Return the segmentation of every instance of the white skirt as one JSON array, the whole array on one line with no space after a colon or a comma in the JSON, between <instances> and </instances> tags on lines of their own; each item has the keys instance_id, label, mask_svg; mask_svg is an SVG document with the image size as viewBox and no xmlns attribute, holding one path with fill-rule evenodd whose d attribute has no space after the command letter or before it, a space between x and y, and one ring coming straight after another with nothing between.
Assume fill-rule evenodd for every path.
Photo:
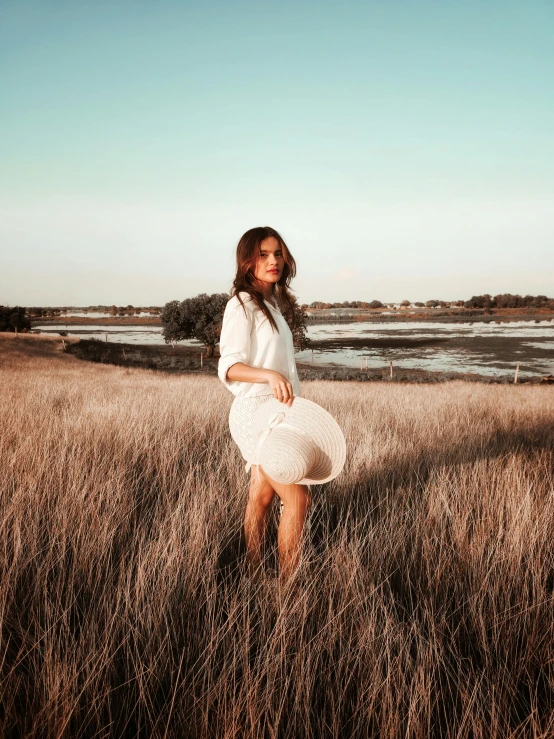
<instances>
[{"instance_id":1,"label":"white skirt","mask_svg":"<svg viewBox=\"0 0 554 739\"><path fill-rule=\"evenodd\" d=\"M258 460L253 459L255 445L255 441L252 430L252 416L260 405L274 397L273 395L260 395L262 396L245 397L235 397L230 409L229 418L229 426L232 439L238 446L242 456L246 463L246 470L247 472L251 464L259 464Z\"/></svg>"}]
</instances>

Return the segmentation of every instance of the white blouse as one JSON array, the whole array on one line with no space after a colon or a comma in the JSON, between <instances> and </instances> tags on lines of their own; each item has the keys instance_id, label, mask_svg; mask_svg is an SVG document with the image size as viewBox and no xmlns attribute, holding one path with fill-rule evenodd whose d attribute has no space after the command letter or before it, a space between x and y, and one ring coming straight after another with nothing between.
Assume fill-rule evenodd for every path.
<instances>
[{"instance_id":1,"label":"white blouse","mask_svg":"<svg viewBox=\"0 0 554 739\"><path fill-rule=\"evenodd\" d=\"M228 389L237 397L250 397L273 394L268 383L251 383L239 381L231 381L227 379L227 371L234 364L240 362L253 367L275 370L287 378L292 385L295 397L302 395L296 367L292 333L287 322L279 309L266 300L264 301L273 313L279 332L274 329L248 293L242 291L240 295L244 302L244 309L235 295L229 300L225 308L219 345L220 355L218 366L218 376Z\"/></svg>"}]
</instances>

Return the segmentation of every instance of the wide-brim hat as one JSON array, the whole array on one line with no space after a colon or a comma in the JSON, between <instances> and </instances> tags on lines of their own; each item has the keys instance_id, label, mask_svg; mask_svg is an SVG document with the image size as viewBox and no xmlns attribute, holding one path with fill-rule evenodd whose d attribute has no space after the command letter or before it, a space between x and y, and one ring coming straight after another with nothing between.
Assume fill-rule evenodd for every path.
<instances>
[{"instance_id":1,"label":"wide-brim hat","mask_svg":"<svg viewBox=\"0 0 554 739\"><path fill-rule=\"evenodd\" d=\"M291 407L273 398L263 403L253 414L252 425L255 447L255 459L272 480L285 484L321 484L335 478L343 468L346 457L346 442L342 430L332 415L318 404L301 397L295 396Z\"/></svg>"}]
</instances>

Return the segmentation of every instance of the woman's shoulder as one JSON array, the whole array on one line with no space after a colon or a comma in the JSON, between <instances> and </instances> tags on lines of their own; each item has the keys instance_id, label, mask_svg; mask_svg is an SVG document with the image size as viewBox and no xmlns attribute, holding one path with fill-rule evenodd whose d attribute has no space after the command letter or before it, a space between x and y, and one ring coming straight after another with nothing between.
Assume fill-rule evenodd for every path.
<instances>
[{"instance_id":1,"label":"woman's shoulder","mask_svg":"<svg viewBox=\"0 0 554 739\"><path fill-rule=\"evenodd\" d=\"M225 309L230 311L235 309L244 305L247 310L252 310L255 306L254 302L251 295L247 292L241 290L240 292L232 296L229 300Z\"/></svg>"}]
</instances>

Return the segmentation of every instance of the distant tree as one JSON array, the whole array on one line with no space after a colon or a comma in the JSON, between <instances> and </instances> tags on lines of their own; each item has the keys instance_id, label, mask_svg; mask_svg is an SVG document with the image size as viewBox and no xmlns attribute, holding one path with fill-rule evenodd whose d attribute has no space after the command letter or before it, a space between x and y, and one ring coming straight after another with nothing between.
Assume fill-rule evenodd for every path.
<instances>
[{"instance_id":1,"label":"distant tree","mask_svg":"<svg viewBox=\"0 0 554 739\"><path fill-rule=\"evenodd\" d=\"M481 309L488 308L492 307L495 303L495 299L491 298L489 294L482 295L472 296L472 298L464 303L464 307L469 308L477 308Z\"/></svg>"},{"instance_id":2,"label":"distant tree","mask_svg":"<svg viewBox=\"0 0 554 739\"><path fill-rule=\"evenodd\" d=\"M384 307L381 301L377 300L373 300L369 303L369 307L373 309L382 308Z\"/></svg>"},{"instance_id":3,"label":"distant tree","mask_svg":"<svg viewBox=\"0 0 554 739\"><path fill-rule=\"evenodd\" d=\"M224 310L230 295L223 293L210 295L203 293L195 297L186 299L180 302L176 300L168 302L162 309L160 316L162 327L162 334L166 343L191 339L195 339L205 344L207 356L212 356L220 335Z\"/></svg>"},{"instance_id":4,"label":"distant tree","mask_svg":"<svg viewBox=\"0 0 554 739\"><path fill-rule=\"evenodd\" d=\"M426 307L434 308L438 306L439 305L439 301L437 300L430 300L425 303Z\"/></svg>"},{"instance_id":5,"label":"distant tree","mask_svg":"<svg viewBox=\"0 0 554 739\"><path fill-rule=\"evenodd\" d=\"M408 300L404 300L401 302L401 306L407 307L411 306L411 302Z\"/></svg>"},{"instance_id":6,"label":"distant tree","mask_svg":"<svg viewBox=\"0 0 554 739\"><path fill-rule=\"evenodd\" d=\"M513 295L508 293L506 294L500 294L495 296L494 299L495 306L498 308L516 308L524 306L524 302L523 298L519 295Z\"/></svg>"},{"instance_id":7,"label":"distant tree","mask_svg":"<svg viewBox=\"0 0 554 739\"><path fill-rule=\"evenodd\" d=\"M192 298L186 299L180 302L176 300L171 301L164 305L161 311L160 318L162 325L162 334L166 343L191 339L195 339L205 344L207 356L212 356L216 345L219 341L224 311L229 298L228 293L208 295L204 293ZM283 315L291 327L294 345L297 350L302 350L308 347L310 342L307 336L307 314L294 297L294 314L296 321L296 327L292 329L292 311L284 311Z\"/></svg>"},{"instance_id":8,"label":"distant tree","mask_svg":"<svg viewBox=\"0 0 554 739\"><path fill-rule=\"evenodd\" d=\"M420 308L425 307L425 304L422 302L419 301L414 303L415 306Z\"/></svg>"},{"instance_id":9,"label":"distant tree","mask_svg":"<svg viewBox=\"0 0 554 739\"><path fill-rule=\"evenodd\" d=\"M26 308L18 306L12 307L4 306L0 306L0 332L12 332L25 331L31 329L31 323L26 313Z\"/></svg>"}]
</instances>

